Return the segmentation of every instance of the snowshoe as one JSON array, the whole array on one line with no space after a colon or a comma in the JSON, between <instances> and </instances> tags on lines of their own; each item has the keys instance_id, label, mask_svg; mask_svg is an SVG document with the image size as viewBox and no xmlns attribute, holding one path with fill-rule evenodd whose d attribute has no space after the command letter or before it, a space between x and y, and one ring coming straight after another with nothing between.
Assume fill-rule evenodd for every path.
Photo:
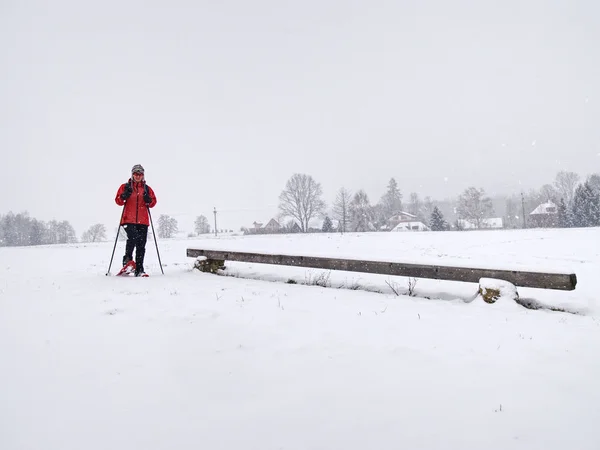
<instances>
[{"instance_id":1,"label":"snowshoe","mask_svg":"<svg viewBox=\"0 0 600 450\"><path fill-rule=\"evenodd\" d=\"M136 263L135 262L131 260L126 263L123 267L116 275L116 276L120 276L129 275L135 272L136 267Z\"/></svg>"}]
</instances>

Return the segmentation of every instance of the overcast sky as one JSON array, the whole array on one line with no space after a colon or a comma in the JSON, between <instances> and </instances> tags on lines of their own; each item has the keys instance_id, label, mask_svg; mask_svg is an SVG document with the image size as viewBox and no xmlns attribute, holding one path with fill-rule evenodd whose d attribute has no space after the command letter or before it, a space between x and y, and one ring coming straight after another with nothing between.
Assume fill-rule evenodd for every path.
<instances>
[{"instance_id":1,"label":"overcast sky","mask_svg":"<svg viewBox=\"0 0 600 450\"><path fill-rule=\"evenodd\" d=\"M308 173L322 184L328 202L342 185L353 191L364 188L374 204L383 195L389 178L395 177L406 199L412 191L440 199L460 194L467 186L483 187L489 194L511 194L552 181L559 170L575 171L582 176L600 171L600 3L596 1L415 1L283 0L55 1L0 0L0 213L25 211L42 220L70 220L79 235L93 223L104 223L112 232L121 214L113 199L119 185L128 179L132 165L141 163L159 200L153 215L207 215L212 223L213 206L220 210L220 226L235 228L270 218L276 211L279 194L293 172Z\"/></svg>"}]
</instances>

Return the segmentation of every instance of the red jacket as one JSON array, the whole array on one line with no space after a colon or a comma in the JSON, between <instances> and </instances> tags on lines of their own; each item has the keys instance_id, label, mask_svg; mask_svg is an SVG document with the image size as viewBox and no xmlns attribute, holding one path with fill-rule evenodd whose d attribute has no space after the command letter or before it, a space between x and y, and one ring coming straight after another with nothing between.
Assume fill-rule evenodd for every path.
<instances>
[{"instance_id":1,"label":"red jacket","mask_svg":"<svg viewBox=\"0 0 600 450\"><path fill-rule=\"evenodd\" d=\"M120 225L127 224L139 224L150 225L148 210L143 199L145 189L147 189L149 196L150 194L151 201L147 206L151 208L155 206L157 202L157 200L153 190L143 181L136 183L131 179L127 182L131 184L133 191L130 197L125 201L121 199L121 195L124 192L126 183L121 185L117 192L115 200L117 204L121 206L125 205Z\"/></svg>"}]
</instances>

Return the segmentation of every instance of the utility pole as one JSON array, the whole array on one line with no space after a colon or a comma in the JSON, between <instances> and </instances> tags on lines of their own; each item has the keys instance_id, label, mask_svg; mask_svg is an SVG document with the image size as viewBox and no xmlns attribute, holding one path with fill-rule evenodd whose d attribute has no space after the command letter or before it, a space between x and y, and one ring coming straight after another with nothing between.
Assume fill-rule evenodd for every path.
<instances>
[{"instance_id":1,"label":"utility pole","mask_svg":"<svg viewBox=\"0 0 600 450\"><path fill-rule=\"evenodd\" d=\"M526 228L526 218L525 214L524 197L523 192L521 192L522 202L522 206L523 224L523 228Z\"/></svg>"},{"instance_id":2,"label":"utility pole","mask_svg":"<svg viewBox=\"0 0 600 450\"><path fill-rule=\"evenodd\" d=\"M214 220L215 232L215 236L217 236L217 211L215 206L214 209Z\"/></svg>"}]
</instances>

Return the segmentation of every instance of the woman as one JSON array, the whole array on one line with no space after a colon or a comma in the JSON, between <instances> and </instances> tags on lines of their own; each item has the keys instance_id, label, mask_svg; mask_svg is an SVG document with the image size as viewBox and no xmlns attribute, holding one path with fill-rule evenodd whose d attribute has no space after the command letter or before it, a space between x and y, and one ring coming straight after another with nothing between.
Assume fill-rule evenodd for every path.
<instances>
[{"instance_id":1,"label":"woman","mask_svg":"<svg viewBox=\"0 0 600 450\"><path fill-rule=\"evenodd\" d=\"M154 191L146 184L144 176L144 169L141 165L137 164L132 167L132 176L128 181L120 186L116 195L115 201L120 206L124 206L122 217L120 225L124 228L127 234L127 238L125 254L123 258L123 268L133 259L133 250L136 249L135 266L135 276L147 276L144 270L144 259L149 223L149 213L148 208L152 208L156 205L157 201Z\"/></svg>"}]
</instances>

